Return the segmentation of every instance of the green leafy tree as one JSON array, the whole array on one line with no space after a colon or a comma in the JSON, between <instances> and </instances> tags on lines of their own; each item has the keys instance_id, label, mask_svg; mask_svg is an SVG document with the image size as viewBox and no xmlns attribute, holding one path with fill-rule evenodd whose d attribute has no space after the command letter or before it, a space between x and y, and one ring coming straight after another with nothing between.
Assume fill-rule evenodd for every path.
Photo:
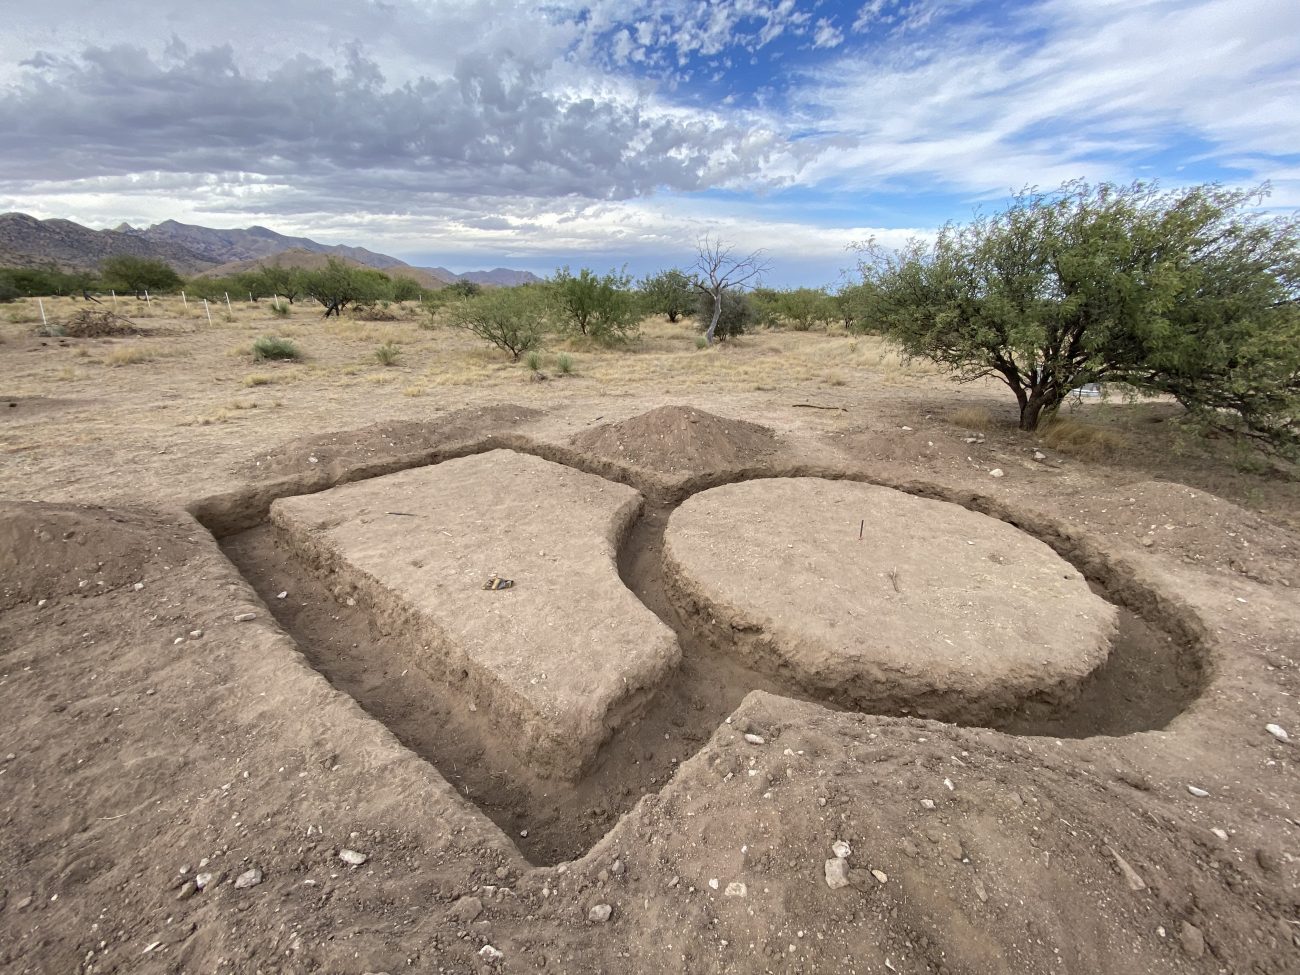
<instances>
[{"instance_id":1,"label":"green leafy tree","mask_svg":"<svg viewBox=\"0 0 1300 975\"><path fill-rule=\"evenodd\" d=\"M491 343L517 361L523 353L540 348L547 323L547 310L546 301L540 289L523 287L490 289L475 297L462 299L448 308L448 323L454 327L464 329Z\"/></svg>"},{"instance_id":2,"label":"green leafy tree","mask_svg":"<svg viewBox=\"0 0 1300 975\"><path fill-rule=\"evenodd\" d=\"M558 270L548 283L555 305L560 326L567 331L608 342L623 338L635 330L642 316L636 299L630 288L631 278L624 273L611 271L603 276L583 267L575 277L567 266Z\"/></svg>"},{"instance_id":3,"label":"green leafy tree","mask_svg":"<svg viewBox=\"0 0 1300 975\"><path fill-rule=\"evenodd\" d=\"M97 284L93 275L87 272L75 271L69 272L50 266L37 268L0 268L0 282L12 289L17 295L27 297L80 295L87 292Z\"/></svg>"},{"instance_id":4,"label":"green leafy tree","mask_svg":"<svg viewBox=\"0 0 1300 975\"><path fill-rule=\"evenodd\" d=\"M256 273L261 278L261 292L268 295L282 297L292 304L306 293L306 273L303 269L282 265L276 261L259 267Z\"/></svg>"},{"instance_id":5,"label":"green leafy tree","mask_svg":"<svg viewBox=\"0 0 1300 975\"><path fill-rule=\"evenodd\" d=\"M325 268L305 272L303 290L326 308L323 317L338 316L349 304L368 304L389 298L392 292L392 283L386 275L376 270L349 265L337 258L329 257Z\"/></svg>"},{"instance_id":6,"label":"green leafy tree","mask_svg":"<svg viewBox=\"0 0 1300 975\"><path fill-rule=\"evenodd\" d=\"M407 277L396 275L390 278L391 284L391 293L389 299L396 302L411 301L418 301L422 298L426 290L416 281Z\"/></svg>"},{"instance_id":7,"label":"green leafy tree","mask_svg":"<svg viewBox=\"0 0 1300 975\"><path fill-rule=\"evenodd\" d=\"M115 255L105 259L101 264L101 276L106 286L117 291L130 292L140 295L145 291L162 292L178 289L182 282L178 274L163 261L128 255Z\"/></svg>"},{"instance_id":8,"label":"green leafy tree","mask_svg":"<svg viewBox=\"0 0 1300 975\"><path fill-rule=\"evenodd\" d=\"M799 288L778 292L777 306L779 317L797 331L808 331L818 325L825 325L837 319L838 315L834 301L823 289L807 288Z\"/></svg>"},{"instance_id":9,"label":"green leafy tree","mask_svg":"<svg viewBox=\"0 0 1300 975\"><path fill-rule=\"evenodd\" d=\"M1300 222L1294 217L1268 220L1252 211L1263 191L1237 191L1210 184L1168 192L1146 183L1089 185L1076 180L1053 192L1023 191L1006 211L960 226L947 224L933 242L914 241L897 253L869 244L861 249L860 269L878 320L910 356L923 357L948 368L959 381L994 375L1008 385L1019 403L1021 429L1035 430L1042 417L1053 413L1071 389L1088 382L1127 381L1145 389L1170 393L1192 410L1218 423L1229 422L1266 444L1295 448L1300 403L1300 359L1296 303L1300 293Z\"/></svg>"},{"instance_id":10,"label":"green leafy tree","mask_svg":"<svg viewBox=\"0 0 1300 975\"><path fill-rule=\"evenodd\" d=\"M443 289L445 293L457 298L465 298L474 297L482 293L484 289L481 285L473 281L460 279L453 282Z\"/></svg>"},{"instance_id":11,"label":"green leafy tree","mask_svg":"<svg viewBox=\"0 0 1300 975\"><path fill-rule=\"evenodd\" d=\"M644 278L638 286L644 308L648 313L665 315L670 323L676 323L681 318L694 314L697 302L694 280L683 270L672 268Z\"/></svg>"}]
</instances>

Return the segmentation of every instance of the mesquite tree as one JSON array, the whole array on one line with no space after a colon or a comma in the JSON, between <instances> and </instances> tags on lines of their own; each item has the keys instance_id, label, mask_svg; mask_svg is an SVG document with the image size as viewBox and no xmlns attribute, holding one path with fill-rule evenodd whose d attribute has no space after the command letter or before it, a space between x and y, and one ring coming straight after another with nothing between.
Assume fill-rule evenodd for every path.
<instances>
[{"instance_id":1,"label":"mesquite tree","mask_svg":"<svg viewBox=\"0 0 1300 975\"><path fill-rule=\"evenodd\" d=\"M1080 384L1111 380L1170 394L1213 421L1228 409L1246 431L1274 444L1295 443L1300 403L1297 298L1300 293L1300 224L1293 218L1268 219L1252 211L1264 191L1229 190L1212 184L1165 192L1148 183L1090 185L1076 180L1052 192L1022 191L1004 212L943 228L932 242L915 240L898 252L869 243L860 247L860 266L872 320L900 341L906 355L936 361L962 382L992 375L1005 382L1019 401L1021 430L1033 430Z\"/></svg>"}]
</instances>

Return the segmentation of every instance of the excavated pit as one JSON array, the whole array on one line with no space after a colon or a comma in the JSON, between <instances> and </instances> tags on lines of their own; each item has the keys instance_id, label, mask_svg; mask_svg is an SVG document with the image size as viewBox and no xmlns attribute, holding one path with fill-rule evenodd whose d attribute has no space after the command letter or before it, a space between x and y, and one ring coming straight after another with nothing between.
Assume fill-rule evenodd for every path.
<instances>
[{"instance_id":1,"label":"excavated pit","mask_svg":"<svg viewBox=\"0 0 1300 975\"><path fill-rule=\"evenodd\" d=\"M671 515L684 500L712 487L765 478L813 477L876 483L864 473L805 468L751 469L696 476L666 488L660 481L574 451L513 438L494 438L456 453L463 457L505 447L640 488L645 499L636 517L621 524L617 533L617 574L629 591L676 635L681 661L665 671L659 684L618 715L606 740L576 763L577 779L556 777L565 767L536 762L522 729L467 698L467 673L418 665L428 633L340 589L320 559L306 558L265 517L274 499L333 485L281 483L279 492L249 492L255 518L231 496L195 506L232 560L314 667L427 761L506 832L532 862L542 864L574 859L592 847L643 794L657 791L735 709L747 692L757 689L838 708L848 704L781 667L736 647L744 632L713 625L673 599L664 568L664 538ZM1203 629L1189 609L1142 584L1128 567L1105 558L1090 542L978 496L952 494L932 485L889 485L912 495L948 501L1007 523L1047 544L1086 578L1093 592L1116 608L1116 629L1106 661L1078 682L1074 693L1048 707L992 708L977 722L1012 734L1068 737L1119 735L1164 727L1199 695L1204 679ZM871 712L916 717L914 707L897 701ZM574 591L574 601L607 596ZM337 482L357 480L343 472Z\"/></svg>"}]
</instances>

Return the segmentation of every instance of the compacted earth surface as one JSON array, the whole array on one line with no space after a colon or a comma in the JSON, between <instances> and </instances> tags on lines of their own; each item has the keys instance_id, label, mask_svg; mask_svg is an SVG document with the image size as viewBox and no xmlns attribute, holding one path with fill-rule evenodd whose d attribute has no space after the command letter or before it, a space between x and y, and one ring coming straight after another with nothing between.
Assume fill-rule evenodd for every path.
<instances>
[{"instance_id":1,"label":"compacted earth surface","mask_svg":"<svg viewBox=\"0 0 1300 975\"><path fill-rule=\"evenodd\" d=\"M806 372L774 387L759 360L777 339L730 345L711 383L557 380L489 377L468 391L400 397L302 375L264 423L174 421L170 409L206 395L198 371L221 361L179 328L174 360L61 397L41 357L73 353L7 331L0 513L0 972L507 972L1288 973L1300 970L1299 561L1292 482L1167 452L1159 465L1071 454L1002 425L992 390L958 390L927 374L903 381L879 364L823 384ZM1145 444L1163 406L1093 405L1095 425L1137 416L1126 442ZM790 338L781 353L814 365L833 336Z\"/></svg>"}]
</instances>

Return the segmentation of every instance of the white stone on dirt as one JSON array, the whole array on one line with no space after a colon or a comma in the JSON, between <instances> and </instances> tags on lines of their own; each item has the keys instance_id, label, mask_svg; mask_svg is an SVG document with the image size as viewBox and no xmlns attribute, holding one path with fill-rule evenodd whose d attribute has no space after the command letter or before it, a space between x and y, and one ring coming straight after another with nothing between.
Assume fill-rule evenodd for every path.
<instances>
[{"instance_id":1,"label":"white stone on dirt","mask_svg":"<svg viewBox=\"0 0 1300 975\"><path fill-rule=\"evenodd\" d=\"M1195 786L1187 785L1187 790L1193 797L1202 798L1208 797L1210 793L1205 789Z\"/></svg>"},{"instance_id":2,"label":"white stone on dirt","mask_svg":"<svg viewBox=\"0 0 1300 975\"><path fill-rule=\"evenodd\" d=\"M1288 732L1279 725L1270 723L1265 726L1265 730L1278 740L1284 742L1290 741Z\"/></svg>"},{"instance_id":3,"label":"white stone on dirt","mask_svg":"<svg viewBox=\"0 0 1300 975\"><path fill-rule=\"evenodd\" d=\"M339 850L338 856L340 860L354 867L360 866L367 862L368 858L366 854L346 848Z\"/></svg>"},{"instance_id":4,"label":"white stone on dirt","mask_svg":"<svg viewBox=\"0 0 1300 975\"><path fill-rule=\"evenodd\" d=\"M999 478L1003 477L1005 472L1001 468L996 468L989 472L990 476L995 478Z\"/></svg>"},{"instance_id":5,"label":"white stone on dirt","mask_svg":"<svg viewBox=\"0 0 1300 975\"><path fill-rule=\"evenodd\" d=\"M144 582L137 582L133 584L133 589L136 591L140 591L144 589Z\"/></svg>"},{"instance_id":6,"label":"white stone on dirt","mask_svg":"<svg viewBox=\"0 0 1300 975\"><path fill-rule=\"evenodd\" d=\"M934 801L930 799L921 799L920 803L923 808L927 810L932 811L937 807Z\"/></svg>"},{"instance_id":7,"label":"white stone on dirt","mask_svg":"<svg viewBox=\"0 0 1300 975\"><path fill-rule=\"evenodd\" d=\"M1046 460L1047 456L1041 451L1035 450L1033 454L1033 459L1038 462L1042 462Z\"/></svg>"},{"instance_id":8,"label":"white stone on dirt","mask_svg":"<svg viewBox=\"0 0 1300 975\"><path fill-rule=\"evenodd\" d=\"M595 923L604 923L609 921L612 915L613 907L608 904L599 904L594 906L588 911L588 920Z\"/></svg>"},{"instance_id":9,"label":"white stone on dirt","mask_svg":"<svg viewBox=\"0 0 1300 975\"><path fill-rule=\"evenodd\" d=\"M878 883L883 884L887 883L888 877L885 872L878 869L872 869L871 872L872 876L876 879Z\"/></svg>"},{"instance_id":10,"label":"white stone on dirt","mask_svg":"<svg viewBox=\"0 0 1300 975\"><path fill-rule=\"evenodd\" d=\"M708 881L708 885L711 889L715 890L719 890L719 880L716 878L712 878Z\"/></svg>"},{"instance_id":11,"label":"white stone on dirt","mask_svg":"<svg viewBox=\"0 0 1300 975\"><path fill-rule=\"evenodd\" d=\"M848 858L852 851L849 843L842 840L836 840L831 847L832 851L837 858Z\"/></svg>"},{"instance_id":12,"label":"white stone on dirt","mask_svg":"<svg viewBox=\"0 0 1300 975\"><path fill-rule=\"evenodd\" d=\"M201 891L211 884L214 878L214 874L210 872L199 872L194 879L196 887Z\"/></svg>"},{"instance_id":13,"label":"white stone on dirt","mask_svg":"<svg viewBox=\"0 0 1300 975\"><path fill-rule=\"evenodd\" d=\"M245 613L236 614L233 618L235 622L247 622L256 619L256 613L247 612Z\"/></svg>"},{"instance_id":14,"label":"white stone on dirt","mask_svg":"<svg viewBox=\"0 0 1300 975\"><path fill-rule=\"evenodd\" d=\"M490 944L486 944L480 949L478 953L480 957L490 964L494 964L504 958L504 953L499 950Z\"/></svg>"},{"instance_id":15,"label":"white stone on dirt","mask_svg":"<svg viewBox=\"0 0 1300 975\"><path fill-rule=\"evenodd\" d=\"M1211 829L1212 834L1221 840L1226 842L1229 838L1229 835L1225 829L1215 827Z\"/></svg>"},{"instance_id":16,"label":"white stone on dirt","mask_svg":"<svg viewBox=\"0 0 1300 975\"><path fill-rule=\"evenodd\" d=\"M743 898L747 896L747 886L742 882L730 882L727 886L724 892L724 896L731 897L736 897Z\"/></svg>"},{"instance_id":17,"label":"white stone on dirt","mask_svg":"<svg viewBox=\"0 0 1300 975\"><path fill-rule=\"evenodd\" d=\"M282 591L277 594L276 598L282 600L286 598L289 592L286 591Z\"/></svg>"},{"instance_id":18,"label":"white stone on dirt","mask_svg":"<svg viewBox=\"0 0 1300 975\"><path fill-rule=\"evenodd\" d=\"M849 882L847 860L841 857L825 860L824 870L827 886L833 890L848 886Z\"/></svg>"},{"instance_id":19,"label":"white stone on dirt","mask_svg":"<svg viewBox=\"0 0 1300 975\"><path fill-rule=\"evenodd\" d=\"M196 629L189 632L189 637L196 639L204 637L204 631L201 629Z\"/></svg>"},{"instance_id":20,"label":"white stone on dirt","mask_svg":"<svg viewBox=\"0 0 1300 975\"><path fill-rule=\"evenodd\" d=\"M251 868L238 876L234 882L235 889L246 889L259 885L263 880L263 874L261 870L257 868Z\"/></svg>"},{"instance_id":21,"label":"white stone on dirt","mask_svg":"<svg viewBox=\"0 0 1300 975\"><path fill-rule=\"evenodd\" d=\"M765 744L765 738L759 735L751 733L746 733L744 736L744 740L750 744L759 745Z\"/></svg>"},{"instance_id":22,"label":"white stone on dirt","mask_svg":"<svg viewBox=\"0 0 1300 975\"><path fill-rule=\"evenodd\" d=\"M621 859L615 859L612 863L609 869L610 874L614 876L620 876L624 874L626 868Z\"/></svg>"}]
</instances>

